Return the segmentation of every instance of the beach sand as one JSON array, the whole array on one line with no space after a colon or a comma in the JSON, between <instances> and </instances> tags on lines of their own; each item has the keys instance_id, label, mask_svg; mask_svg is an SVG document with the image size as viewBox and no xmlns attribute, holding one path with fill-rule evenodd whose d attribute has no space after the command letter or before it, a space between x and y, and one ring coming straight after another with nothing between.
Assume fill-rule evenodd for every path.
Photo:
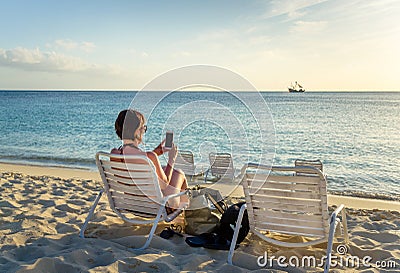
<instances>
[{"instance_id":1,"label":"beach sand","mask_svg":"<svg viewBox=\"0 0 400 273\"><path fill-rule=\"evenodd\" d=\"M249 234L235 253L233 266L226 264L227 251L221 251L190 247L184 242L184 238L176 236L167 241L156 235L149 246L145 251L132 250L131 247L139 247L145 240L144 235L149 232L150 226L137 226L125 223L111 211L105 196L101 200L86 233L87 238L83 239L78 236L80 228L101 186L98 173L82 170L29 166L9 164L0 164L0 183L1 187L0 202L0 272L171 272L186 271L257 272L265 268L272 272L323 272L321 267L281 267L275 262L272 268L257 266L257 258L267 252L269 257L274 256L296 257L313 256L320 258L325 254L326 243L312 247L291 249L276 247L260 240L256 236ZM339 257L371 257L370 267L362 265L358 268L338 265L331 270L335 272L400 272L400 203L389 201L329 195L328 201L331 207L344 203L348 213L348 224L350 243L346 249L347 254ZM333 247L334 251L343 244L341 240L336 240ZM241 197L241 192L239 188L231 195L237 198ZM156 234L160 233L167 225L159 224ZM230 191L222 187L221 192ZM387 268L379 267L385 264Z\"/></svg>"}]
</instances>

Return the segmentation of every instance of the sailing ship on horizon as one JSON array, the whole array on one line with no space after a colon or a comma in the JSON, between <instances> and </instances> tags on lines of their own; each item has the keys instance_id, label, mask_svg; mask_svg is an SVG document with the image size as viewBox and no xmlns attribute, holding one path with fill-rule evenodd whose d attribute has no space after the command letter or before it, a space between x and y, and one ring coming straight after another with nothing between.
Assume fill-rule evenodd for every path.
<instances>
[{"instance_id":1,"label":"sailing ship on horizon","mask_svg":"<svg viewBox=\"0 0 400 273\"><path fill-rule=\"evenodd\" d=\"M292 85L288 87L288 91L291 92L297 93L301 92L305 92L305 91L304 87L300 85L296 80L294 86L292 82L291 84Z\"/></svg>"}]
</instances>

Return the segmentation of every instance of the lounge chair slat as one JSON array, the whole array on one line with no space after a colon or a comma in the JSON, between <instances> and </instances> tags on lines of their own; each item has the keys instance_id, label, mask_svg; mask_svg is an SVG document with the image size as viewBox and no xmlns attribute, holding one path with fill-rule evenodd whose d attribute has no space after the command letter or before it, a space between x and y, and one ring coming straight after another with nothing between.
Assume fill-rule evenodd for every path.
<instances>
[{"instance_id":1,"label":"lounge chair slat","mask_svg":"<svg viewBox=\"0 0 400 273\"><path fill-rule=\"evenodd\" d=\"M309 199L313 200L320 199L320 195L317 193L306 192L290 191L285 191L266 189L268 190L261 189L259 190L258 190L256 194L253 194L253 196L257 196L257 198L262 199L266 199L270 197L285 197L295 199Z\"/></svg>"},{"instance_id":2,"label":"lounge chair slat","mask_svg":"<svg viewBox=\"0 0 400 273\"><path fill-rule=\"evenodd\" d=\"M259 194L249 194L249 198L250 196L252 201L253 200L257 202L274 202L276 203L281 202L281 204L291 204L301 206L309 206L307 205L314 206L321 206L321 200L315 199L294 198L285 196L270 196Z\"/></svg>"},{"instance_id":3,"label":"lounge chair slat","mask_svg":"<svg viewBox=\"0 0 400 273\"><path fill-rule=\"evenodd\" d=\"M291 204L286 202L285 203L273 202L273 200L263 200L261 201L257 200L253 200L253 206L256 207L269 209L286 210L296 212L305 212L309 213L322 214L320 204L315 202L302 204L294 203Z\"/></svg>"},{"instance_id":4,"label":"lounge chair slat","mask_svg":"<svg viewBox=\"0 0 400 273\"><path fill-rule=\"evenodd\" d=\"M261 233L267 231L272 235L278 234L293 235L299 236L312 237L323 238L323 236L319 234L317 234L311 233L306 231L302 232L298 230L296 231L282 231L278 229L276 230L270 226L267 228L263 228L257 227L257 229L255 229ZM273 240L275 241L278 246L279 244L279 240ZM289 247L291 243L284 242L284 244L288 244Z\"/></svg>"},{"instance_id":5,"label":"lounge chair slat","mask_svg":"<svg viewBox=\"0 0 400 273\"><path fill-rule=\"evenodd\" d=\"M225 170L217 171L219 170L213 172L214 177L215 176L219 176L219 177L223 176L232 178L233 174L233 172L223 171Z\"/></svg>"},{"instance_id":6,"label":"lounge chair slat","mask_svg":"<svg viewBox=\"0 0 400 273\"><path fill-rule=\"evenodd\" d=\"M254 206L254 215L255 219L265 219L266 222L271 217L285 219L289 219L305 221L318 221L322 224L319 225L323 227L322 222L323 217L321 213L320 215L307 213L301 214L297 212L296 213L292 212L278 211L273 211L271 210L258 208Z\"/></svg>"},{"instance_id":7,"label":"lounge chair slat","mask_svg":"<svg viewBox=\"0 0 400 273\"><path fill-rule=\"evenodd\" d=\"M306 227L315 228L320 228L324 230L325 226L321 225L321 220L319 221L308 221L305 219L297 220L292 218L286 219L288 218L280 218L268 217L266 220L264 217L260 217L256 214L255 221L258 221L256 222L267 224L265 223L274 224L282 224L294 226L303 227L308 228Z\"/></svg>"},{"instance_id":8,"label":"lounge chair slat","mask_svg":"<svg viewBox=\"0 0 400 273\"><path fill-rule=\"evenodd\" d=\"M127 170L142 171L147 171L151 172L152 170L148 163L146 163L143 161L139 163L128 163L124 162L108 161L104 161L103 164L103 168L107 168L108 169L110 168Z\"/></svg>"},{"instance_id":9,"label":"lounge chair slat","mask_svg":"<svg viewBox=\"0 0 400 273\"><path fill-rule=\"evenodd\" d=\"M315 192L319 192L320 188L320 185L304 184L289 182L285 183L270 181L266 181L262 186L262 188L266 190L270 189L275 190L283 190L300 191Z\"/></svg>"},{"instance_id":10,"label":"lounge chair slat","mask_svg":"<svg viewBox=\"0 0 400 273\"><path fill-rule=\"evenodd\" d=\"M180 169L186 174L194 174L195 170L196 169L191 167L191 166L176 164L175 162L174 168L176 169Z\"/></svg>"},{"instance_id":11,"label":"lounge chair slat","mask_svg":"<svg viewBox=\"0 0 400 273\"><path fill-rule=\"evenodd\" d=\"M151 177L145 178L140 178L125 176L123 177L119 175L115 176L109 173L105 173L107 178L113 181L117 181L121 183L127 184L138 185L151 185L153 184L153 180Z\"/></svg>"},{"instance_id":12,"label":"lounge chair slat","mask_svg":"<svg viewBox=\"0 0 400 273\"><path fill-rule=\"evenodd\" d=\"M225 158L223 159L216 159L212 162L216 165L223 167L228 167L232 165L230 159L231 158Z\"/></svg>"},{"instance_id":13,"label":"lounge chair slat","mask_svg":"<svg viewBox=\"0 0 400 273\"><path fill-rule=\"evenodd\" d=\"M320 185L320 182L319 177L309 177L305 178L292 175L284 175L280 176L272 174L266 175L268 174L260 173L251 173L245 176L250 183L253 180L260 182L263 181L267 182L268 181L278 183L282 182L285 183L296 183L305 184ZM250 185L252 184L247 183Z\"/></svg>"},{"instance_id":14,"label":"lounge chair slat","mask_svg":"<svg viewBox=\"0 0 400 273\"><path fill-rule=\"evenodd\" d=\"M120 169L110 168L104 168L105 172L108 174L118 175L119 176L131 178L148 178L152 176L152 172L148 171L136 171L134 172Z\"/></svg>"},{"instance_id":15,"label":"lounge chair slat","mask_svg":"<svg viewBox=\"0 0 400 273\"><path fill-rule=\"evenodd\" d=\"M117 201L127 204L135 205L136 206L141 207L150 208L158 210L160 206L160 202L157 202L160 200L150 198L149 197L141 196L135 195L137 196L129 196L125 194L119 192L115 192L111 194L114 200ZM130 207L130 209L134 208L135 207Z\"/></svg>"},{"instance_id":16,"label":"lounge chair slat","mask_svg":"<svg viewBox=\"0 0 400 273\"><path fill-rule=\"evenodd\" d=\"M180 162L187 164L194 164L194 157L192 152L190 151L179 151L177 158L175 163Z\"/></svg>"},{"instance_id":17,"label":"lounge chair slat","mask_svg":"<svg viewBox=\"0 0 400 273\"><path fill-rule=\"evenodd\" d=\"M110 189L110 192L111 196L116 197L124 198L128 199L137 200L145 202L156 203L160 203L161 201L160 199L155 193L146 195L141 192L136 193L120 191L117 191Z\"/></svg>"},{"instance_id":18,"label":"lounge chair slat","mask_svg":"<svg viewBox=\"0 0 400 273\"><path fill-rule=\"evenodd\" d=\"M149 179L149 181L152 181L150 175L152 175L152 174L145 172L132 173L114 170L110 171L111 170L105 170L105 174L107 178L114 179L118 179L118 180L122 179L121 182L123 181L127 181L123 183L129 184L133 184L132 179Z\"/></svg>"},{"instance_id":19,"label":"lounge chair slat","mask_svg":"<svg viewBox=\"0 0 400 273\"><path fill-rule=\"evenodd\" d=\"M135 201L126 199L118 198L114 198L114 204L116 209L123 210L125 209L130 210L135 210L146 213L156 215L158 211L159 207L160 206L156 204L152 204L152 205L138 201Z\"/></svg>"},{"instance_id":20,"label":"lounge chair slat","mask_svg":"<svg viewBox=\"0 0 400 273\"><path fill-rule=\"evenodd\" d=\"M135 185L125 185L115 181L112 181L108 180L109 182L109 186L110 190L118 191L123 192L135 194L142 194L151 196L155 196L156 191L150 187L152 185L143 185L139 186Z\"/></svg>"},{"instance_id":21,"label":"lounge chair slat","mask_svg":"<svg viewBox=\"0 0 400 273\"><path fill-rule=\"evenodd\" d=\"M325 232L324 229L320 228L316 228L316 229L308 227L296 226L291 226L284 223L280 224L282 225L267 223L257 222L257 227L262 230L268 230L276 232L280 232L286 234L296 234L300 235L307 234L307 236L325 236Z\"/></svg>"},{"instance_id":22,"label":"lounge chair slat","mask_svg":"<svg viewBox=\"0 0 400 273\"><path fill-rule=\"evenodd\" d=\"M156 214L152 213L146 213L142 211L138 211L133 209L119 209L120 212L131 213L135 215L136 216L142 217L145 218L155 218L156 216Z\"/></svg>"},{"instance_id":23,"label":"lounge chair slat","mask_svg":"<svg viewBox=\"0 0 400 273\"><path fill-rule=\"evenodd\" d=\"M117 176L125 177L130 178L134 177L143 178L152 178L152 172L145 170L147 171L140 171L134 172L121 169L109 168L104 168L104 171L109 174L111 174Z\"/></svg>"},{"instance_id":24,"label":"lounge chair slat","mask_svg":"<svg viewBox=\"0 0 400 273\"><path fill-rule=\"evenodd\" d=\"M106 179L111 181L116 182L127 185L128 186L132 185L133 186L140 186L133 182L137 180L135 178L133 181L133 179L129 177L125 177L115 176L111 174L107 173L105 173ZM149 183L145 183L140 185L141 187L145 187L146 185L151 186L153 185L152 181L149 180Z\"/></svg>"}]
</instances>

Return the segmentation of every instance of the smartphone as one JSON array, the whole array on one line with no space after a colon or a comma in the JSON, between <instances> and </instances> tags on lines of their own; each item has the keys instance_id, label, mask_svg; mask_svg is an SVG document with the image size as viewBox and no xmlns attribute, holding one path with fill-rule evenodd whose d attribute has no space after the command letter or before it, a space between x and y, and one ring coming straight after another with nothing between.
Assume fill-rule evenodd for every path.
<instances>
[{"instance_id":1,"label":"smartphone","mask_svg":"<svg viewBox=\"0 0 400 273\"><path fill-rule=\"evenodd\" d=\"M171 131L167 131L166 134L165 148L172 148L173 140L173 132Z\"/></svg>"}]
</instances>

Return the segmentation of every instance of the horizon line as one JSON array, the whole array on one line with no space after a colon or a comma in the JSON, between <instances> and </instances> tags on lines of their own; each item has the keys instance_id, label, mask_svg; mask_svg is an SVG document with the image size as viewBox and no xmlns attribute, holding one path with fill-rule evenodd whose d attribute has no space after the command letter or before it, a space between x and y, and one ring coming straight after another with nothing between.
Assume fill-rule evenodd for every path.
<instances>
[{"instance_id":1,"label":"horizon line","mask_svg":"<svg viewBox=\"0 0 400 273\"><path fill-rule=\"evenodd\" d=\"M225 92L229 90L218 90L160 90L145 90L123 89L97 89L92 89L0 89L0 91L15 91L19 92L28 91L66 91L77 92L82 91L91 92L137 92L141 91L150 92L168 92L172 91L187 92ZM313 92L315 93L318 92L400 92L400 90L307 90L303 93ZM228 92L275 92L290 93L286 90L275 90L269 89L271 90L233 90Z\"/></svg>"}]
</instances>

